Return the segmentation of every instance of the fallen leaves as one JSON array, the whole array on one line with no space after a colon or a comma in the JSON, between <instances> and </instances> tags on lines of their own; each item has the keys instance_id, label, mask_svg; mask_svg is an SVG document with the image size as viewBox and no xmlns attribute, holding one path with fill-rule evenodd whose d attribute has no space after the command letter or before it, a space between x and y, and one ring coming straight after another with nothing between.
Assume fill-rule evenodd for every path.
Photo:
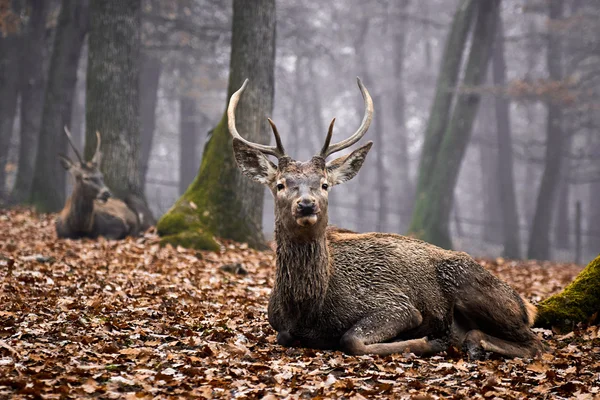
<instances>
[{"instance_id":1,"label":"fallen leaves","mask_svg":"<svg viewBox=\"0 0 600 400\"><path fill-rule=\"evenodd\" d=\"M600 340L597 326L562 336L545 329L535 330L552 349L537 360L490 360L471 363L455 350L428 359L408 355L350 357L340 352L278 347L266 317L267 301L273 283L274 253L259 252L238 244L225 242L220 253L201 252L180 248L161 248L155 235L122 241L56 240L52 216L39 216L27 210L0 212L0 398L76 398L89 397L138 399L184 397L211 398L319 398L342 397L352 399L401 397L419 399L452 398L531 398L570 397L589 400L600 395ZM481 264L512 284L523 295L536 302L561 289L581 270L581 266L499 260L482 260Z\"/></svg>"}]
</instances>

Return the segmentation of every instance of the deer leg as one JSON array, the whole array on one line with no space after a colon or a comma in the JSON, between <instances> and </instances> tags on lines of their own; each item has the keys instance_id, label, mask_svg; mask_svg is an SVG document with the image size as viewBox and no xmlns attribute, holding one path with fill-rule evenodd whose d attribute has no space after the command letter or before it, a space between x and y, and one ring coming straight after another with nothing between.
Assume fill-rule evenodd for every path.
<instances>
[{"instance_id":1,"label":"deer leg","mask_svg":"<svg viewBox=\"0 0 600 400\"><path fill-rule=\"evenodd\" d=\"M510 341L498 338L487 334L481 331L475 329L468 332L463 343L463 347L471 359L480 359L484 357L485 352L495 353L504 357L513 358L517 357L522 358L532 358L541 352L542 348L541 344L537 338L531 333L531 338L523 342Z\"/></svg>"},{"instance_id":2,"label":"deer leg","mask_svg":"<svg viewBox=\"0 0 600 400\"><path fill-rule=\"evenodd\" d=\"M422 317L419 311L411 307L406 309L387 311L374 314L362 319L343 335L340 341L340 346L346 353L354 355L374 354L381 355L387 355L396 353L411 352L417 355L428 355L440 352L447 348L447 342L441 339L429 340L425 337L417 339L393 342L385 342L396 337L401 333L417 327L422 323Z\"/></svg>"}]
</instances>

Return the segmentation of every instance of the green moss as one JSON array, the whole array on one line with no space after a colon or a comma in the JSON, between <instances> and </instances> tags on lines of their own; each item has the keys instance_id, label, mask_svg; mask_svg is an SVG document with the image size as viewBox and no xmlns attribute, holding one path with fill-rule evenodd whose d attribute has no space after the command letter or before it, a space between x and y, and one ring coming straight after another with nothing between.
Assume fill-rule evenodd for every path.
<instances>
[{"instance_id":1,"label":"green moss","mask_svg":"<svg viewBox=\"0 0 600 400\"><path fill-rule=\"evenodd\" d=\"M163 245L168 244L190 248L219 251L220 247L212 235L207 234L203 232L197 232L185 231L178 234L169 235L161 237L161 244Z\"/></svg>"},{"instance_id":2,"label":"green moss","mask_svg":"<svg viewBox=\"0 0 600 400\"><path fill-rule=\"evenodd\" d=\"M542 302L538 306L538 315L536 319L536 326L543 327L556 327L563 330L571 328L577 323L582 322L587 322L591 316L600 311L600 256L598 256L560 293L550 297Z\"/></svg>"},{"instance_id":3,"label":"green moss","mask_svg":"<svg viewBox=\"0 0 600 400\"><path fill-rule=\"evenodd\" d=\"M258 248L264 247L264 242L259 227L253 227L244 216L241 200L236 192L237 184L240 178L233 155L230 135L228 131L226 114L213 131L211 138L205 148L203 159L197 176L184 193L167 213L158 221L157 229L163 243L169 243L198 249L213 250L219 247L213 237L222 237L246 243L253 247Z\"/></svg>"}]
</instances>

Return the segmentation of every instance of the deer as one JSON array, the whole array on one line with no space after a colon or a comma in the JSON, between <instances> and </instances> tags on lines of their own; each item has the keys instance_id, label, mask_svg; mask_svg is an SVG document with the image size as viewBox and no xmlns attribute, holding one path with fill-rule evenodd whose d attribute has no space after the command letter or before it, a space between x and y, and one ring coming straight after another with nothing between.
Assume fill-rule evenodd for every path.
<instances>
[{"instance_id":1,"label":"deer","mask_svg":"<svg viewBox=\"0 0 600 400\"><path fill-rule=\"evenodd\" d=\"M57 217L55 225L57 236L61 238L79 239L85 237L93 239L102 236L108 239L122 239L128 236L136 236L148 228L148 222L144 223L143 213L122 200L114 198L109 188L105 185L103 175L100 169L102 157L100 132L96 132L97 143L94 155L90 161L86 163L74 143L69 130L65 126L64 131L78 161L74 162L68 157L64 155L59 155L61 164L70 174L74 180L74 187L64 207Z\"/></svg>"},{"instance_id":2,"label":"deer","mask_svg":"<svg viewBox=\"0 0 600 400\"><path fill-rule=\"evenodd\" d=\"M412 237L389 233L360 233L328 226L328 194L333 187L348 181L357 175L373 143L369 142L344 156L328 161L328 157L353 145L365 135L373 119L374 107L371 97L361 80L356 78L366 107L361 125L350 137L337 143L331 144L335 118L331 121L322 150L308 161L296 161L286 154L276 124L268 118L275 140L275 146L249 142L237 132L235 116L236 106L248 83L248 79L231 97L227 111L228 124L235 160L243 175L268 187L274 197L276 257L275 282L268 302L268 322L277 333L277 344L288 347L297 346L316 349L340 350L351 355L385 355L410 352L418 356L428 356L448 350L451 345L462 350L472 359L480 359L495 354L502 357L534 358L544 350L540 340L531 330L537 308L517 294L514 289L484 268L466 253L444 249ZM276 165L268 156L276 157Z\"/></svg>"}]
</instances>

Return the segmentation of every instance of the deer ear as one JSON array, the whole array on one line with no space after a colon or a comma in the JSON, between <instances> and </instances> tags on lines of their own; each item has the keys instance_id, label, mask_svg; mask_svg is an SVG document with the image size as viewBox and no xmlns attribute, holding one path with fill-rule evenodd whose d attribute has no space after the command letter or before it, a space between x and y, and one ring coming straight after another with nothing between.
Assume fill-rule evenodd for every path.
<instances>
[{"instance_id":1,"label":"deer ear","mask_svg":"<svg viewBox=\"0 0 600 400\"><path fill-rule=\"evenodd\" d=\"M272 162L261 152L249 146L238 139L234 137L233 142L233 149L235 158L238 166L244 175L257 182L268 185L274 182L277 171L276 165Z\"/></svg>"},{"instance_id":2,"label":"deer ear","mask_svg":"<svg viewBox=\"0 0 600 400\"><path fill-rule=\"evenodd\" d=\"M340 184L353 178L358 172L362 166L367 154L373 143L371 141L347 155L333 160L327 163L326 168L329 180L332 185Z\"/></svg>"},{"instance_id":3,"label":"deer ear","mask_svg":"<svg viewBox=\"0 0 600 400\"><path fill-rule=\"evenodd\" d=\"M59 159L61 164L65 170L69 170L73 167L73 163L68 157L61 154L60 156L59 154Z\"/></svg>"}]
</instances>

